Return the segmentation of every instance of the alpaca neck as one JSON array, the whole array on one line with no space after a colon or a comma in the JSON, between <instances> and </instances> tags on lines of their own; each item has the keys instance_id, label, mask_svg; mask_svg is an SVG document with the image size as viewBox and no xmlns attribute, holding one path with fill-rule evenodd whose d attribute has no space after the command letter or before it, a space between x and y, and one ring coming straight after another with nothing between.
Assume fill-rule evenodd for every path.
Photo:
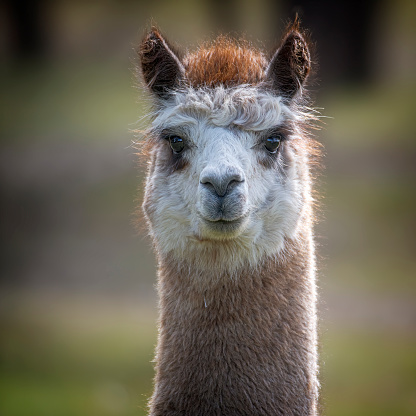
<instances>
[{"instance_id":1,"label":"alpaca neck","mask_svg":"<svg viewBox=\"0 0 416 416\"><path fill-rule=\"evenodd\" d=\"M159 273L159 290L161 311L160 330L157 354L157 371L155 392L151 402L151 415L254 415L316 415L318 389L317 374L315 293L313 247L311 238L292 245L284 260L266 259L256 269L243 270L233 278L213 276L214 272L197 273L196 278L189 269L182 269L170 258L161 259ZM210 285L202 285L197 282L208 281L214 282Z\"/></svg>"}]
</instances>

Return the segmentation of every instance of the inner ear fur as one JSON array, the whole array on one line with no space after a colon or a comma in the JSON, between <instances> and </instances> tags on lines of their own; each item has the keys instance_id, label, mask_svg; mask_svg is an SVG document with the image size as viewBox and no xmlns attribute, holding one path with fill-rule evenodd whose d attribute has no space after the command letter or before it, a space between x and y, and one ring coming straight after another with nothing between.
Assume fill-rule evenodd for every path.
<instances>
[{"instance_id":1,"label":"inner ear fur","mask_svg":"<svg viewBox=\"0 0 416 416\"><path fill-rule=\"evenodd\" d=\"M146 35L141 44L138 52L140 58L142 74L147 87L159 98L168 98L170 91L179 84L184 75L184 68L177 53L162 36L156 28L152 28L152 30Z\"/></svg>"},{"instance_id":2,"label":"inner ear fur","mask_svg":"<svg viewBox=\"0 0 416 416\"><path fill-rule=\"evenodd\" d=\"M267 77L271 82L275 90L286 98L291 99L299 92L301 94L304 83L307 78L311 68L311 59L308 44L303 33L300 32L298 19L289 27L284 36L281 45L274 54L268 66L266 73Z\"/></svg>"}]
</instances>

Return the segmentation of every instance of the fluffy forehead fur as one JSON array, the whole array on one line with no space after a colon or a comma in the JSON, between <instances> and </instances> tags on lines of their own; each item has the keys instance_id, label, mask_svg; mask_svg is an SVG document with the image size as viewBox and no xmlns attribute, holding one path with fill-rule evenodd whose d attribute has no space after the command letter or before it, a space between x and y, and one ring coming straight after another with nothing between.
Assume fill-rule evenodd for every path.
<instances>
[{"instance_id":1,"label":"fluffy forehead fur","mask_svg":"<svg viewBox=\"0 0 416 416\"><path fill-rule=\"evenodd\" d=\"M184 60L184 65L187 79L193 87L214 87L220 85L228 87L244 84L248 84L255 85L261 82L264 78L267 61L261 52L250 47L247 42L238 43L224 36L220 36L213 43L202 46L197 51L186 56Z\"/></svg>"},{"instance_id":2,"label":"fluffy forehead fur","mask_svg":"<svg viewBox=\"0 0 416 416\"><path fill-rule=\"evenodd\" d=\"M253 131L259 131L278 126L285 120L297 117L287 106L282 103L281 98L269 93L247 85L242 85L228 89L221 85L213 89L204 87L196 89L190 88L173 92L171 100L165 103L162 110L158 111L152 124L155 129L167 125L179 125L185 123L195 123L199 120L204 119L217 126L228 127L234 126Z\"/></svg>"}]
</instances>

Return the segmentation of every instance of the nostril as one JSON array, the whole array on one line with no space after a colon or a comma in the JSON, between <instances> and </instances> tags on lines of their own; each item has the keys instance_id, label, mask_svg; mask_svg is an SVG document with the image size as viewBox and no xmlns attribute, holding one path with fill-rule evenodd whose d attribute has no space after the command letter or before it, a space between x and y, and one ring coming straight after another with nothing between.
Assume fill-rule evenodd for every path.
<instances>
[{"instance_id":1,"label":"nostril","mask_svg":"<svg viewBox=\"0 0 416 416\"><path fill-rule=\"evenodd\" d=\"M238 186L240 183L244 182L244 179L231 179L227 185L226 188L226 192L227 192L231 191L234 187Z\"/></svg>"},{"instance_id":2,"label":"nostril","mask_svg":"<svg viewBox=\"0 0 416 416\"><path fill-rule=\"evenodd\" d=\"M202 171L200 178L200 183L206 187L212 189L218 196L222 197L226 195L226 193L230 191L240 183L244 181L244 174L240 169L232 167L219 168L207 167Z\"/></svg>"}]
</instances>

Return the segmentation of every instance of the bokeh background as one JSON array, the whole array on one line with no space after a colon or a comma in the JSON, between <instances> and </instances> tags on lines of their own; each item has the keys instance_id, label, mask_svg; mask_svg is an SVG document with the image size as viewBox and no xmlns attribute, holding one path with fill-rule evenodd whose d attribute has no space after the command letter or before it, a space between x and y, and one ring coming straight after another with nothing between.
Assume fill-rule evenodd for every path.
<instances>
[{"instance_id":1,"label":"bokeh background","mask_svg":"<svg viewBox=\"0 0 416 416\"><path fill-rule=\"evenodd\" d=\"M415 190L416 168L416 3L412 0L355 1L350 2L270 0L133 1L89 0L12 0L0 2L0 228L1 232L0 321L0 414L5 416L144 415L152 386L152 359L156 336L155 263L147 237L134 228L135 213L142 197L143 167L138 166L133 132L147 107L134 79L135 48L153 19L171 39L189 49L221 32L241 34L266 51L276 44L287 22L298 13L315 41L319 67L312 89L325 122L318 136L325 146L325 172L319 186L323 199L321 221L317 229L320 257L320 285L322 402L325 415L416 415L416 197Z\"/></svg>"}]
</instances>

